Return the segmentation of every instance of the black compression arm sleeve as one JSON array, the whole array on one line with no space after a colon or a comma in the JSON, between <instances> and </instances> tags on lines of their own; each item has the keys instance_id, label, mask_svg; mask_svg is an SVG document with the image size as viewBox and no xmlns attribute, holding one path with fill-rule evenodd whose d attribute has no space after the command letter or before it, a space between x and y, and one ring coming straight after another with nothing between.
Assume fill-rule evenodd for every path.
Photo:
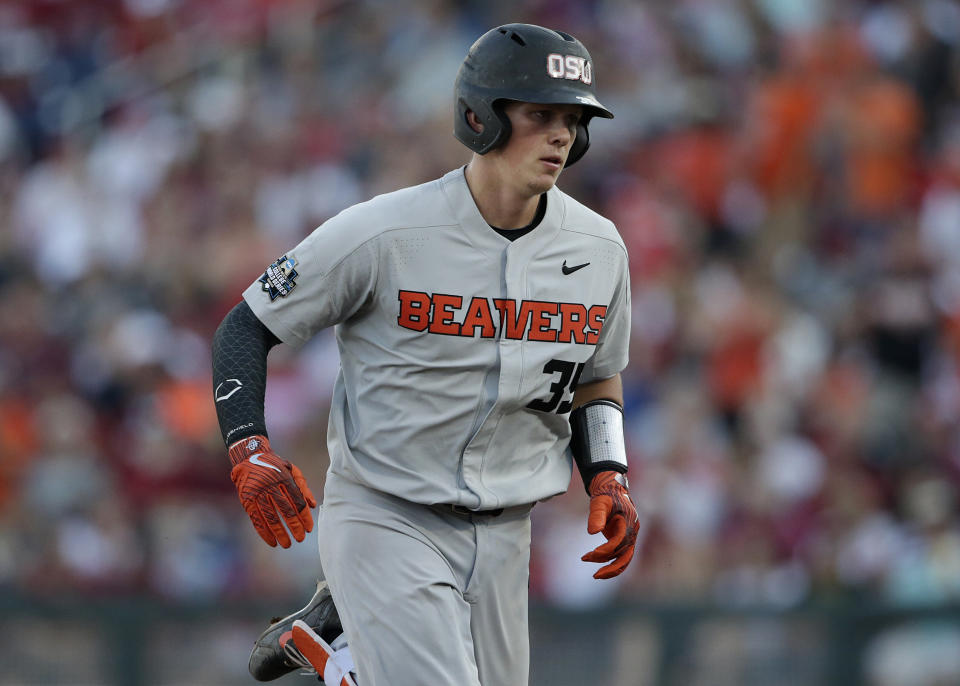
<instances>
[{"instance_id":1,"label":"black compression arm sleeve","mask_svg":"<svg viewBox=\"0 0 960 686\"><path fill-rule=\"evenodd\" d=\"M227 446L245 437L255 435L267 435L264 416L264 404L267 370L267 356L270 349L280 341L256 316L245 301L241 301L226 316L214 334L212 350L213 383L215 404L222 436Z\"/></svg>"}]
</instances>

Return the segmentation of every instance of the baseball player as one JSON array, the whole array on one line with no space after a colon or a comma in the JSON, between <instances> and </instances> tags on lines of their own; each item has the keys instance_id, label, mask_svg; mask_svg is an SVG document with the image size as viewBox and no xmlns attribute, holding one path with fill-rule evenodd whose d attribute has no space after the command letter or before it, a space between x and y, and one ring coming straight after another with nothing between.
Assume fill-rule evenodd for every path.
<instances>
[{"instance_id":1,"label":"baseball player","mask_svg":"<svg viewBox=\"0 0 960 686\"><path fill-rule=\"evenodd\" d=\"M270 265L221 324L214 338L214 390L220 423L233 466L231 476L254 526L267 543L287 546L312 529L315 500L298 469L270 449L263 412L267 352L278 341L299 348L321 329L334 325L341 359L328 425L329 469L318 524L319 553L327 584L306 608L267 629L272 636L289 633L298 619L297 647L311 647L301 639L330 592L363 686L434 684L527 684L529 659L527 606L531 507L567 489L574 462L590 497L589 533L603 533L606 540L582 559L605 564L593 576L603 579L621 574L633 556L639 522L627 489L620 372L626 366L631 313L627 253L613 224L555 188L561 169L579 160L589 147L588 125L593 117L613 118L595 95L595 68L585 47L571 35L528 24L509 24L486 32L470 49L456 77L454 134L474 152L468 164L428 183L382 195L339 213Z\"/></svg>"}]
</instances>

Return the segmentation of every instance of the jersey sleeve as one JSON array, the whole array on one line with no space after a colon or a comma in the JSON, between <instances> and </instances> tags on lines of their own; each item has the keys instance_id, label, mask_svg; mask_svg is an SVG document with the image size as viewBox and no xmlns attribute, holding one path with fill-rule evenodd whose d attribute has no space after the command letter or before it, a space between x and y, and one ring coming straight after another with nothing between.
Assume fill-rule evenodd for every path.
<instances>
[{"instance_id":1,"label":"jersey sleeve","mask_svg":"<svg viewBox=\"0 0 960 686\"><path fill-rule=\"evenodd\" d=\"M612 377L627 367L631 328L631 293L626 253L624 251L621 265L617 272L617 282L607 309L595 352L585 366L580 379L581 384L597 381Z\"/></svg>"},{"instance_id":2,"label":"jersey sleeve","mask_svg":"<svg viewBox=\"0 0 960 686\"><path fill-rule=\"evenodd\" d=\"M353 223L339 215L319 227L299 244L267 267L263 274L244 291L243 297L256 315L281 341L295 348L300 348L320 330L352 318L372 301L376 286L378 267L376 238L355 230Z\"/></svg>"}]
</instances>

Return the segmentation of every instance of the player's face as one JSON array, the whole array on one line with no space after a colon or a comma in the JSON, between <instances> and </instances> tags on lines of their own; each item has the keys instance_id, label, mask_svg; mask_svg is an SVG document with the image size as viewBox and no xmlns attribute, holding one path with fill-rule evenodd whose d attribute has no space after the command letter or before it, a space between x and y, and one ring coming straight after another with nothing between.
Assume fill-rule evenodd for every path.
<instances>
[{"instance_id":1,"label":"player's face","mask_svg":"<svg viewBox=\"0 0 960 686\"><path fill-rule=\"evenodd\" d=\"M543 104L512 102L505 107L505 111L511 122L512 132L506 145L498 149L503 168L508 173L514 175L515 181L528 190L531 195L539 195L553 186L564 166L576 135L576 127L582 115L583 108L579 105L559 104Z\"/></svg>"}]
</instances>

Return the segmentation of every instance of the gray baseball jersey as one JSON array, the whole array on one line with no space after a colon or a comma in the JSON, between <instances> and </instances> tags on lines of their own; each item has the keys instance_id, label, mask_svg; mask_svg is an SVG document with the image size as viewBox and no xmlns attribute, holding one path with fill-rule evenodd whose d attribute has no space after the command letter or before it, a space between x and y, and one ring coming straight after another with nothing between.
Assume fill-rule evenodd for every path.
<instances>
[{"instance_id":1,"label":"gray baseball jersey","mask_svg":"<svg viewBox=\"0 0 960 686\"><path fill-rule=\"evenodd\" d=\"M333 474L418 504L451 503L482 510L530 503L565 491L571 476L569 412L575 384L612 377L626 366L630 326L630 291L626 250L613 224L554 187L548 192L545 217L536 229L512 242L491 230L477 209L461 168L435 181L373 198L330 219L275 263L244 292L244 298L263 323L283 342L298 348L320 330L335 324L341 362L329 421L328 440Z\"/></svg>"}]
</instances>

